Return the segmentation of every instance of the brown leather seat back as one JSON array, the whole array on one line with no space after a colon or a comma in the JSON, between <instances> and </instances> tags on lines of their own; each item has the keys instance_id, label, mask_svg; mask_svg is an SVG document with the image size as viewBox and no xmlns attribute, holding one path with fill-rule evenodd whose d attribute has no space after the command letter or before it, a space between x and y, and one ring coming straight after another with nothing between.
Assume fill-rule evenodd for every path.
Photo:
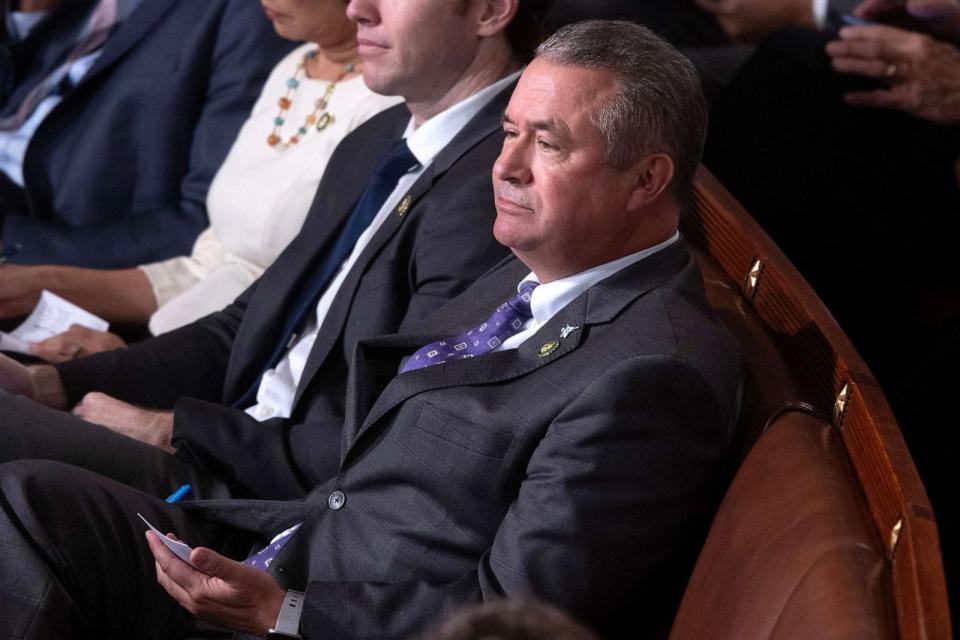
<instances>
[{"instance_id":1,"label":"brown leather seat back","mask_svg":"<svg viewBox=\"0 0 960 640\"><path fill-rule=\"evenodd\" d=\"M701 167L697 177L694 211L680 225L703 269L707 294L722 321L740 340L746 355L745 390L739 424L739 454L746 457L716 517L674 623L672 638L905 638L950 638L950 619L935 519L895 420L872 374L823 304L781 251L709 172Z\"/></svg>"},{"instance_id":2,"label":"brown leather seat back","mask_svg":"<svg viewBox=\"0 0 960 640\"><path fill-rule=\"evenodd\" d=\"M670 636L672 640L742 638L780 640L806 639L831 640L895 638L897 631L887 563L838 431L811 416L791 411L780 417L757 442L741 467L717 515L686 592Z\"/></svg>"}]
</instances>

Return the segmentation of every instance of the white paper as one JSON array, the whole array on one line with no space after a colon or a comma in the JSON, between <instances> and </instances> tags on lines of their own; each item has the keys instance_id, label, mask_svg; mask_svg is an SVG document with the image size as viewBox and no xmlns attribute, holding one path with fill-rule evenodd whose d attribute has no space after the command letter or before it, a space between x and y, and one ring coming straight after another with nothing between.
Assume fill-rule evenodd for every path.
<instances>
[{"instance_id":1,"label":"white paper","mask_svg":"<svg viewBox=\"0 0 960 640\"><path fill-rule=\"evenodd\" d=\"M190 560L190 556L192 549L190 546L182 542L170 539L165 534L161 532L149 522L139 513L137 513L138 517L154 532L165 546L169 549L178 557L191 566L198 569Z\"/></svg>"},{"instance_id":2,"label":"white paper","mask_svg":"<svg viewBox=\"0 0 960 640\"><path fill-rule=\"evenodd\" d=\"M47 290L43 290L37 305L28 318L11 332L0 332L0 350L25 354L29 354L29 345L46 339L67 331L71 325L78 324L99 331L105 331L110 327L108 322Z\"/></svg>"}]
</instances>

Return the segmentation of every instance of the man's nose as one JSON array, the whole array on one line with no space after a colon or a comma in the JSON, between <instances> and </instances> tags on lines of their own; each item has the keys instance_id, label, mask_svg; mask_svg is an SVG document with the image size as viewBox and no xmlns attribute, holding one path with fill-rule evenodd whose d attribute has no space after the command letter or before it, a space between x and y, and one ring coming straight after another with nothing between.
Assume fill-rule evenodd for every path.
<instances>
[{"instance_id":1,"label":"man's nose","mask_svg":"<svg viewBox=\"0 0 960 640\"><path fill-rule=\"evenodd\" d=\"M505 140L501 153L494 165L493 172L494 179L515 183L524 184L530 182L532 175L530 171L525 145L521 144L517 141Z\"/></svg>"}]
</instances>

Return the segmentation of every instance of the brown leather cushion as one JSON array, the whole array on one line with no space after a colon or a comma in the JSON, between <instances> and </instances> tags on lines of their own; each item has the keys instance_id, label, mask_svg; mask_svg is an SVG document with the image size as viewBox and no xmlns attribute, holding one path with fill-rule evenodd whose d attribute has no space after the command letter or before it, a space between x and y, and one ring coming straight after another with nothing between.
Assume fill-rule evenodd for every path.
<instances>
[{"instance_id":1,"label":"brown leather cushion","mask_svg":"<svg viewBox=\"0 0 960 640\"><path fill-rule=\"evenodd\" d=\"M806 414L793 412L782 415L758 441L741 467L720 508L683 599L670 636L672 640L741 638L786 640L799 639L837 640L897 637L888 568L839 434L831 427Z\"/></svg>"}]
</instances>

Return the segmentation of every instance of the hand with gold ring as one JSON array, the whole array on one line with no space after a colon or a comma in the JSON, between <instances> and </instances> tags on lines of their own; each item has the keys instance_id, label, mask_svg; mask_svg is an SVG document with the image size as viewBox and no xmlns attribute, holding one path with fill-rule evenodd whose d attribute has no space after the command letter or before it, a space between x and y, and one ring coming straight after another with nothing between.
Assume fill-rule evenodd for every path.
<instances>
[{"instance_id":1,"label":"hand with gold ring","mask_svg":"<svg viewBox=\"0 0 960 640\"><path fill-rule=\"evenodd\" d=\"M945 124L960 123L960 50L954 45L936 40L929 36L892 27L878 26L847 26L840 31L840 39L829 43L826 50L835 71L877 79L888 86L871 91L861 91L846 94L845 99L850 106L899 110L936 123Z\"/></svg>"}]
</instances>

